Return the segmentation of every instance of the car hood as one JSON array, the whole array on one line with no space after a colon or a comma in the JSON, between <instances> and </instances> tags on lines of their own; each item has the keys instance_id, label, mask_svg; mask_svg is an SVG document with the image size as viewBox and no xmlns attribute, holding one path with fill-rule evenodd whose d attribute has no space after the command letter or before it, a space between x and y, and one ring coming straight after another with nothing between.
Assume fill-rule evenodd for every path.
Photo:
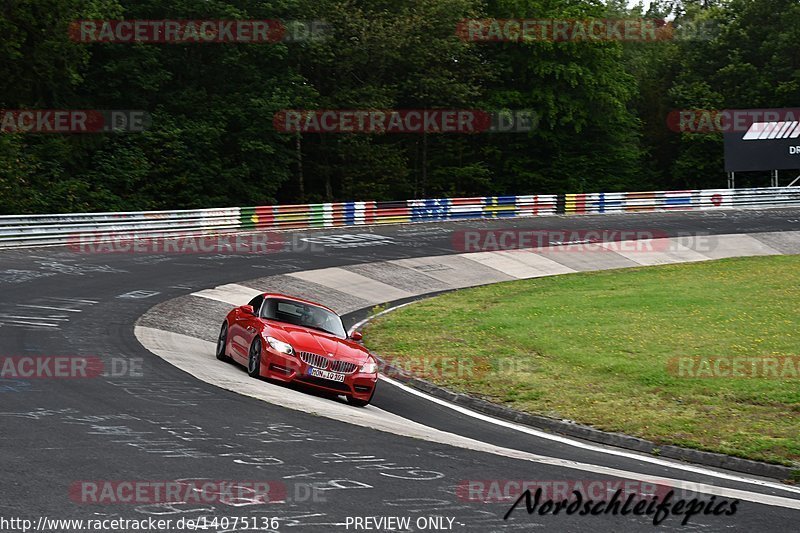
<instances>
[{"instance_id":1,"label":"car hood","mask_svg":"<svg viewBox=\"0 0 800 533\"><path fill-rule=\"evenodd\" d=\"M329 355L337 359L357 363L365 363L370 354L364 347L349 340L339 338L334 335L317 330L303 327L269 321L267 325L266 332L280 340L291 344L295 351L304 351L322 355Z\"/></svg>"}]
</instances>

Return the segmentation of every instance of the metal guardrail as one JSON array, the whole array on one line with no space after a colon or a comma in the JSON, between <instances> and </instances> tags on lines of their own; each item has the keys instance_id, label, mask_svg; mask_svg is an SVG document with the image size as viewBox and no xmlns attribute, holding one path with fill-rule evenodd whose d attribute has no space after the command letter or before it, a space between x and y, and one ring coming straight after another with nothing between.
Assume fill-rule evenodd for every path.
<instances>
[{"instance_id":1,"label":"metal guardrail","mask_svg":"<svg viewBox=\"0 0 800 533\"><path fill-rule=\"evenodd\" d=\"M173 237L231 232L307 228L324 228L392 223L406 223L470 219L608 213L800 206L800 189L787 187L766 188L602 193L457 198L286 205L167 211L87 213L0 216L0 248L65 244L88 238L99 242L123 238Z\"/></svg>"}]
</instances>

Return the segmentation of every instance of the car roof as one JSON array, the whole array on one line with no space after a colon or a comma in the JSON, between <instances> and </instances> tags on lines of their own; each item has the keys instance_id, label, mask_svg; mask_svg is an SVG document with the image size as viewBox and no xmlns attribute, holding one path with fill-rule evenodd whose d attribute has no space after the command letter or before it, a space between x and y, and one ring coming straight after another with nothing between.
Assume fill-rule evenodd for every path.
<instances>
[{"instance_id":1,"label":"car roof","mask_svg":"<svg viewBox=\"0 0 800 533\"><path fill-rule=\"evenodd\" d=\"M319 303L288 295L279 293L264 293L263 295L265 299L268 298L278 298L308 304L325 309L337 315L339 314L332 309Z\"/></svg>"}]
</instances>

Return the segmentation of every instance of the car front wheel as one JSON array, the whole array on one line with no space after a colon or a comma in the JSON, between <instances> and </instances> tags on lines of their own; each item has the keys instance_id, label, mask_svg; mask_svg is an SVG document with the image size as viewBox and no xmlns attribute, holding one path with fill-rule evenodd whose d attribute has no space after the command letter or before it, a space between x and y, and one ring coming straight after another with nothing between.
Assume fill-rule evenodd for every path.
<instances>
[{"instance_id":1,"label":"car front wheel","mask_svg":"<svg viewBox=\"0 0 800 533\"><path fill-rule=\"evenodd\" d=\"M256 338L251 345L249 352L248 365L248 375L255 378L260 377L260 371L262 347L260 339Z\"/></svg>"},{"instance_id":2,"label":"car front wheel","mask_svg":"<svg viewBox=\"0 0 800 533\"><path fill-rule=\"evenodd\" d=\"M226 349L228 328L227 321L223 323L220 331L216 348L216 358L221 361L227 362L231 360L226 353Z\"/></svg>"},{"instance_id":3,"label":"car front wheel","mask_svg":"<svg viewBox=\"0 0 800 533\"><path fill-rule=\"evenodd\" d=\"M346 400L348 404L357 407L364 407L370 404L373 398L375 393L375 388L373 391L369 399L363 400L350 396L346 396Z\"/></svg>"}]
</instances>

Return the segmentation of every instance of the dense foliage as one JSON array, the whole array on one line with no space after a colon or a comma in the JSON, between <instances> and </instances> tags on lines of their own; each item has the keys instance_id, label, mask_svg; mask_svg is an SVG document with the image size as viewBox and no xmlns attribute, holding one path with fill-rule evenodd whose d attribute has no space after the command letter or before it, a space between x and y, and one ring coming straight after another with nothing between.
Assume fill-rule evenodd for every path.
<instances>
[{"instance_id":1,"label":"dense foliage","mask_svg":"<svg viewBox=\"0 0 800 533\"><path fill-rule=\"evenodd\" d=\"M800 99L800 4L795 0L657 0L646 11L621 0L188 0L6 0L0 9L0 109L142 109L152 114L152 125L146 132L89 135L0 133L0 214L47 212L157 209L421 197L712 187L724 187L721 134L670 131L666 117L671 110L798 106ZM437 109L532 109L539 115L538 127L528 133L436 134L284 134L273 127L274 113L284 109ZM246 19L325 20L329 38L276 44L167 44L77 43L68 38L69 22L80 19ZM703 27L707 32L676 32L676 38L654 42L466 42L455 33L460 21L470 18L616 18L641 17L673 19L677 28Z\"/></svg>"}]
</instances>

